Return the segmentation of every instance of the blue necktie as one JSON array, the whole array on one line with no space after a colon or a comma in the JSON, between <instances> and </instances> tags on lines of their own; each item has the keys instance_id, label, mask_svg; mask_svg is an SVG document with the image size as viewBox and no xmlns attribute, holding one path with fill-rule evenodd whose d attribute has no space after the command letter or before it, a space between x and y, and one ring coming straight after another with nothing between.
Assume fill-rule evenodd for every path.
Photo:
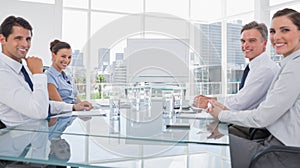
<instances>
[{"instance_id":1,"label":"blue necktie","mask_svg":"<svg viewBox=\"0 0 300 168\"><path fill-rule=\"evenodd\" d=\"M25 158L25 157L29 151L31 147L31 143L27 145L19 156L21 158Z\"/></svg>"},{"instance_id":2,"label":"blue necktie","mask_svg":"<svg viewBox=\"0 0 300 168\"><path fill-rule=\"evenodd\" d=\"M22 66L21 71L23 74L25 78L26 83L27 82L33 92L33 84L27 72L24 67L25 66Z\"/></svg>"},{"instance_id":3,"label":"blue necktie","mask_svg":"<svg viewBox=\"0 0 300 168\"><path fill-rule=\"evenodd\" d=\"M22 66L21 71L23 74L25 78L26 83L27 82L33 92L33 84L26 70L25 70L24 66ZM50 114L51 116L50 109L50 105L49 103L48 114L48 118L50 121Z\"/></svg>"},{"instance_id":4,"label":"blue necktie","mask_svg":"<svg viewBox=\"0 0 300 168\"><path fill-rule=\"evenodd\" d=\"M250 69L249 66L249 64L248 64L245 69L243 73L243 74L239 88L240 91L243 87L247 76Z\"/></svg>"}]
</instances>

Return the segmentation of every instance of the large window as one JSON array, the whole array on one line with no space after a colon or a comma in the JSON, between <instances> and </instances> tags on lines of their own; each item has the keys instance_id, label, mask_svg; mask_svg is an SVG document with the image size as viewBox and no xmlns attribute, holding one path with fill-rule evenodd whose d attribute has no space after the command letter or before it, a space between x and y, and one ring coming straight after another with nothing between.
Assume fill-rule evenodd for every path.
<instances>
[{"instance_id":1,"label":"large window","mask_svg":"<svg viewBox=\"0 0 300 168\"><path fill-rule=\"evenodd\" d=\"M269 9L271 15L277 10L284 7L299 8L299 2L291 0L282 1L274 0L269 0L269 3L257 1L249 0L242 1L238 0L211 0L205 3L195 0L162 1L160 0L136 0L130 1L114 0L109 2L100 0L64 0L63 5L63 30L62 35L63 39L70 42L75 50L81 53L82 59L82 64L85 70L78 71L87 74L89 85L93 85L95 77L100 74L106 77L106 82L113 82L126 83L126 80L135 67L127 67L144 63L140 62L128 63L130 55L137 53L131 53L135 45L136 49L141 48L138 44L132 43L132 39L140 39L140 45L147 44L150 48L156 46L148 44L151 39L157 43L160 39L162 44L165 39L176 39L185 44L188 49L187 55L182 57L189 59L182 61L183 65L187 65L190 72L188 80L184 82L190 87L189 94L233 94L237 92L242 72L247 63L240 49L240 30L243 25L251 21L255 20L269 24L269 20L257 16ZM281 57L276 55L269 45L268 51L274 60L278 61ZM117 73L126 77L116 79ZM94 88L90 88L90 90L88 94L92 94Z\"/></svg>"}]
</instances>

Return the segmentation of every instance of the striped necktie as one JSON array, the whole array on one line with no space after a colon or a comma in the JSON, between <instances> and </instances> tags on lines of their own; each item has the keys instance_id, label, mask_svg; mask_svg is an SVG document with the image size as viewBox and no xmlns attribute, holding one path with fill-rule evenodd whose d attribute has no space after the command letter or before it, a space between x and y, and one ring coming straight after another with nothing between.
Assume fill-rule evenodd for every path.
<instances>
[{"instance_id":1,"label":"striped necktie","mask_svg":"<svg viewBox=\"0 0 300 168\"><path fill-rule=\"evenodd\" d=\"M22 66L21 71L23 74L26 82L27 82L33 92L33 84L27 72L24 67L25 66Z\"/></svg>"}]
</instances>

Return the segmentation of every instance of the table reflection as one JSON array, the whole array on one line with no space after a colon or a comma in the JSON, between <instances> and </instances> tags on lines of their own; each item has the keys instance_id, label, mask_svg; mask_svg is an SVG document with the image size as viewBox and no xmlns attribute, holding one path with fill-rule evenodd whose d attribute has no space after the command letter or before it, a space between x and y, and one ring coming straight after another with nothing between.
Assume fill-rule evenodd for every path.
<instances>
[{"instance_id":1,"label":"table reflection","mask_svg":"<svg viewBox=\"0 0 300 168\"><path fill-rule=\"evenodd\" d=\"M13 128L17 130L4 129L0 130L0 155L2 159L9 160L14 160L14 158L18 158L18 160L23 160L34 159L43 160L47 159L47 155L48 129L48 122L45 120L38 120L22 126ZM16 162L5 161L1 161L3 167L10 166L17 167L18 163ZM34 130L36 131L26 131L27 129Z\"/></svg>"},{"instance_id":2,"label":"table reflection","mask_svg":"<svg viewBox=\"0 0 300 168\"><path fill-rule=\"evenodd\" d=\"M187 113L183 114L177 111L172 116L163 114L163 104L161 99L154 99L152 98L150 107L143 110L137 110L134 106L133 108L126 104L120 105L120 114L117 118L115 115L111 116L110 108L102 109L102 112L106 110L107 115L106 117L102 116L92 116L89 121L77 120L77 122L81 127L80 133L88 135L92 135L112 137L133 138L140 140L146 140L167 141L175 143L196 143L209 144L228 145L229 143L227 133L227 129L224 130L226 136L213 136L219 125L224 125L225 128L227 124L220 123L209 116L205 115L205 112L197 113L190 111ZM68 130L68 133L77 133L78 129L76 130Z\"/></svg>"},{"instance_id":3,"label":"table reflection","mask_svg":"<svg viewBox=\"0 0 300 168\"><path fill-rule=\"evenodd\" d=\"M223 136L218 139L212 136L218 134L211 134L222 124L210 118L198 118L194 116L194 112L192 116L187 115L183 116L179 113L175 113L171 116L162 114L162 101L158 99L152 99L150 108L140 111L126 105L120 106L120 113L119 117L110 117L110 108L96 109L102 112L106 112L107 115L94 115L86 116L82 115L72 116L59 116L58 122L54 125L49 127L46 120L39 120L27 123L15 128L0 130L0 159L11 160L39 163L39 164L72 166L120 166L125 162L137 165L143 161L158 160L159 163L163 163L162 158L168 158L165 165L171 165L175 156L192 159L200 157L222 167L230 166L228 139L227 135ZM189 163L183 160L182 165L188 165Z\"/></svg>"},{"instance_id":4,"label":"table reflection","mask_svg":"<svg viewBox=\"0 0 300 168\"><path fill-rule=\"evenodd\" d=\"M49 131L50 151L48 157L48 159L56 162L68 162L71 156L70 146L68 142L63 138L61 136L67 127L71 125L76 118L77 117L71 116L69 117L58 117L54 125L50 126L49 125L48 131Z\"/></svg>"}]
</instances>

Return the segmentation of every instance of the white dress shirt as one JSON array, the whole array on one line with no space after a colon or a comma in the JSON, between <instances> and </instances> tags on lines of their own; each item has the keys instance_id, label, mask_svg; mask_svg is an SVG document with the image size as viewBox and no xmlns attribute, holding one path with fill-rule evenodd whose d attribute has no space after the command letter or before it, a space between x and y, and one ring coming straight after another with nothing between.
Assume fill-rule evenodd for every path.
<instances>
[{"instance_id":1,"label":"white dress shirt","mask_svg":"<svg viewBox=\"0 0 300 168\"><path fill-rule=\"evenodd\" d=\"M218 117L220 121L232 123L238 125L249 127L266 127L270 132L274 136L284 144L291 146L296 146L300 147L300 136L299 132L300 128L300 64L300 50L297 51L284 58L280 63L281 69L279 73L275 78L270 88L267 93L266 98L258 107L259 108L253 110L239 111L221 111Z\"/></svg>"},{"instance_id":2,"label":"white dress shirt","mask_svg":"<svg viewBox=\"0 0 300 168\"><path fill-rule=\"evenodd\" d=\"M0 54L0 76L1 80L0 85L0 120L7 126L13 126L21 124L32 119L43 119L48 117L49 98L47 88L47 78L45 74L36 74L32 75L30 71L24 66L28 73L31 78L33 85L33 90L32 92L28 84L25 80L23 75L21 71L22 64L1 53ZM59 102L51 102L51 113L56 113L60 111L72 111L72 105Z\"/></svg>"},{"instance_id":3,"label":"white dress shirt","mask_svg":"<svg viewBox=\"0 0 300 168\"><path fill-rule=\"evenodd\" d=\"M274 78L277 74L281 68L272 60L271 60L269 56L264 53L261 54L250 61L249 66L250 70L247 77L245 81L244 87L235 94L227 97L222 101L224 105L230 109L235 110L248 110L256 108L265 98L265 96Z\"/></svg>"}]
</instances>

